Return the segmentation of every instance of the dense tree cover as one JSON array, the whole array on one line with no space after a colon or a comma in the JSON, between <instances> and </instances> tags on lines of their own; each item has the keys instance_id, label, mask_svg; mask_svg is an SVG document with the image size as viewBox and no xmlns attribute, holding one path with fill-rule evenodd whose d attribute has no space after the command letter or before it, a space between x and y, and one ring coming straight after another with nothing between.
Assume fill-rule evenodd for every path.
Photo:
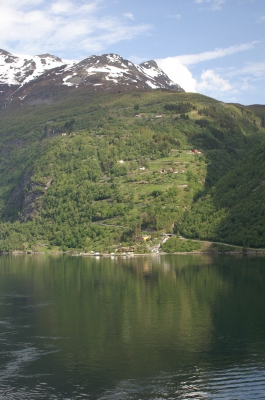
<instances>
[{"instance_id":1,"label":"dense tree cover","mask_svg":"<svg viewBox=\"0 0 265 400\"><path fill-rule=\"evenodd\" d=\"M234 190L228 201L220 194L230 192L223 182L230 182L232 170L245 158L249 151L265 139L262 121L253 111L234 105L225 105L207 97L195 94L156 91L143 93L117 94L93 94L80 90L57 98L53 105L21 106L17 104L1 112L0 141L0 210L1 214L0 237L0 251L41 249L48 248L94 250L98 249L112 251L118 243L135 244L135 237L146 231L154 238L159 232L176 230L190 237L213 239L246 245L263 245L263 236L259 234L261 240L249 241L249 232L243 231L241 240L236 238L230 225L241 218L243 207L234 209L235 213L229 224L227 210L235 205L232 200L239 193L242 198L242 188ZM259 226L258 218L253 206L251 222ZM202 152L197 154L189 152L195 148ZM263 185L254 192L253 196L262 191ZM163 114L163 118L156 118L157 114ZM246 216L251 211L244 209ZM251 191L248 195L252 203ZM139 116L135 118L135 110ZM246 182L251 178L246 176Z\"/></svg>"},{"instance_id":2,"label":"dense tree cover","mask_svg":"<svg viewBox=\"0 0 265 400\"><path fill-rule=\"evenodd\" d=\"M197 251L202 248L201 247L201 243L195 241L189 240L184 240L177 237L173 237L171 238L161 245L162 250L168 253L183 252L192 252Z\"/></svg>"},{"instance_id":3,"label":"dense tree cover","mask_svg":"<svg viewBox=\"0 0 265 400\"><path fill-rule=\"evenodd\" d=\"M182 220L176 224L176 228L189 237L215 240L248 247L265 248L265 187L264 183L265 169L265 146L262 145L243 161L233 170L227 174L206 194L197 199L192 206L190 211L185 213Z\"/></svg>"},{"instance_id":4,"label":"dense tree cover","mask_svg":"<svg viewBox=\"0 0 265 400\"><path fill-rule=\"evenodd\" d=\"M188 113L189 112L196 109L196 106L195 106L188 102L182 102L184 103L175 104L173 103L165 104L164 108L168 111L173 111L180 114Z\"/></svg>"}]
</instances>

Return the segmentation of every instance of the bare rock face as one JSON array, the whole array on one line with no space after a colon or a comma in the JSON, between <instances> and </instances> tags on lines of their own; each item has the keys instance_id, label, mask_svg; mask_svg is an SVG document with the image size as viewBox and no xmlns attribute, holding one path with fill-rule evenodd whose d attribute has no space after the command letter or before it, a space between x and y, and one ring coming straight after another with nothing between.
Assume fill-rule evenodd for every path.
<instances>
[{"instance_id":1,"label":"bare rock face","mask_svg":"<svg viewBox=\"0 0 265 400\"><path fill-rule=\"evenodd\" d=\"M20 220L23 222L35 219L39 214L41 210L42 204L42 198L52 181L51 179L48 179L46 183L42 184L38 184L31 183L28 179L27 186L23 188L23 199L21 212L20 216Z\"/></svg>"},{"instance_id":2,"label":"bare rock face","mask_svg":"<svg viewBox=\"0 0 265 400\"><path fill-rule=\"evenodd\" d=\"M19 221L24 222L32 220L38 216L41 210L42 206L42 198L46 191L52 183L52 179L48 178L45 183L38 184L31 182L31 173L25 173L22 178L20 184L14 188L8 204L10 206L18 205L20 209L19 216Z\"/></svg>"},{"instance_id":3,"label":"bare rock face","mask_svg":"<svg viewBox=\"0 0 265 400\"><path fill-rule=\"evenodd\" d=\"M137 65L115 54L106 54L98 56L94 55L79 62L70 62L66 63L58 57L48 54L43 54L35 56L17 56L0 49L0 107L3 108L13 99L18 99L22 102L30 95L46 88L47 93L54 91L54 87L71 87L75 88L86 86L95 91L118 91L116 90L126 91L160 89L166 89L178 91L184 91L179 85L171 81L167 75L161 70L153 60Z\"/></svg>"}]
</instances>

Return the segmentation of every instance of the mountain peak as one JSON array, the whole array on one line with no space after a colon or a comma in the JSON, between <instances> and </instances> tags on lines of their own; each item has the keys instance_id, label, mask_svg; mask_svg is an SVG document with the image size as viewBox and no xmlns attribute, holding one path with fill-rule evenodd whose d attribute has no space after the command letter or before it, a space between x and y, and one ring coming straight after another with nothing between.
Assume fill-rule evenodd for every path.
<instances>
[{"instance_id":1,"label":"mountain peak","mask_svg":"<svg viewBox=\"0 0 265 400\"><path fill-rule=\"evenodd\" d=\"M153 60L149 60L151 61L146 61L140 64L140 66L144 67L145 68L158 68L158 67L157 63Z\"/></svg>"},{"instance_id":2,"label":"mountain peak","mask_svg":"<svg viewBox=\"0 0 265 400\"><path fill-rule=\"evenodd\" d=\"M0 49L0 55L8 56L12 54L3 49Z\"/></svg>"},{"instance_id":3,"label":"mountain peak","mask_svg":"<svg viewBox=\"0 0 265 400\"><path fill-rule=\"evenodd\" d=\"M43 59L50 59L54 61L62 63L63 62L62 59L59 58L59 57L52 55L48 53L44 54L42 54L35 56L40 58Z\"/></svg>"},{"instance_id":4,"label":"mountain peak","mask_svg":"<svg viewBox=\"0 0 265 400\"><path fill-rule=\"evenodd\" d=\"M55 90L51 88L62 86L71 86L76 88L82 86L89 86L90 90L103 91L115 91L119 90L126 91L160 89L166 89L180 91L184 91L179 85L171 81L169 77L159 68L154 60L148 61L137 65L117 54L111 53L99 55L93 55L78 62L66 62L55 56L47 53L34 56L20 56L14 55L4 50L0 50L0 81L1 89L0 100L5 101L6 97L11 98L15 95L22 99L26 98L33 92L42 91L45 86L49 93Z\"/></svg>"}]
</instances>

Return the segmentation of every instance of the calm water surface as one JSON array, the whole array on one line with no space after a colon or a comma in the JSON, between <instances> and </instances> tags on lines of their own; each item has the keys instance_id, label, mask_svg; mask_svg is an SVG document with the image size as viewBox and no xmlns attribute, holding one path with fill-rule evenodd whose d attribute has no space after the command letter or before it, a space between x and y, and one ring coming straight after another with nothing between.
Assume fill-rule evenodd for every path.
<instances>
[{"instance_id":1,"label":"calm water surface","mask_svg":"<svg viewBox=\"0 0 265 400\"><path fill-rule=\"evenodd\" d=\"M265 258L192 256L135 257L130 259L88 258L61 256L28 255L24 256L0 256L0 399L95 399L99 400L178 399L265 399Z\"/></svg>"}]
</instances>

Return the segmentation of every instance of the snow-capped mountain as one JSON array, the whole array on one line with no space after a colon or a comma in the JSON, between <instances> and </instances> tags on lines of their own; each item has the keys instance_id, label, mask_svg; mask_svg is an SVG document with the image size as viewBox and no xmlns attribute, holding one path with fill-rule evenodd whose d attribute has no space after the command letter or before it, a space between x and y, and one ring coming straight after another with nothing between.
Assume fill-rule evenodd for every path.
<instances>
[{"instance_id":1,"label":"snow-capped mountain","mask_svg":"<svg viewBox=\"0 0 265 400\"><path fill-rule=\"evenodd\" d=\"M17 56L10 53L4 50L0 50L0 84L17 85L25 84L36 78L43 73L48 70L64 65L63 61L59 58L48 54L39 55L35 56Z\"/></svg>"},{"instance_id":2,"label":"snow-capped mountain","mask_svg":"<svg viewBox=\"0 0 265 400\"><path fill-rule=\"evenodd\" d=\"M64 72L68 72L63 78L63 84L71 86L76 86L84 84L89 84L95 86L102 86L119 85L132 86L136 88L145 87L155 89L159 88L181 90L180 86L171 81L168 77L157 65L153 60L139 65L136 65L129 61L124 59L120 56L115 54L107 54L105 55L89 57L74 65L65 68Z\"/></svg>"},{"instance_id":3,"label":"snow-capped mountain","mask_svg":"<svg viewBox=\"0 0 265 400\"><path fill-rule=\"evenodd\" d=\"M158 67L155 61L148 61L138 65L134 64L118 55L114 54L107 54L99 56L92 56L79 62L66 62L55 56L48 54L33 56L16 56L4 50L0 50L0 97L2 101L11 100L14 96L23 100L28 96L41 90L60 86L77 87L88 86L93 90L99 90L103 91L112 90L135 90L168 89L178 91L184 91L179 85L171 81L167 75Z\"/></svg>"}]
</instances>

